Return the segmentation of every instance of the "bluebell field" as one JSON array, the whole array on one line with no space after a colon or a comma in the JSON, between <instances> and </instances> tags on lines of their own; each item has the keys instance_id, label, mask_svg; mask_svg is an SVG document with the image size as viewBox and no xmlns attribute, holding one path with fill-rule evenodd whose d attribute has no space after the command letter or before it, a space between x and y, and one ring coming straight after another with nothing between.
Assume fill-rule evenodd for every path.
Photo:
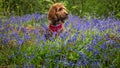
<instances>
[{"instance_id":1,"label":"bluebell field","mask_svg":"<svg viewBox=\"0 0 120 68\"><path fill-rule=\"evenodd\" d=\"M20 16L12 16L8 18L0 18L0 67L11 67L15 68L20 67L28 67L33 68L37 67L46 68L118 68L120 63L120 20L116 19L112 16L107 18L101 17L103 18L91 18L93 17L87 18L89 17L80 18L77 16L71 15L70 14L68 19L64 25L66 29L66 32L60 34L60 36L56 38L54 36L49 39L51 40L46 40L45 35L44 33L40 35L39 31L40 27L42 27L46 30L49 23L49 22L47 18L47 15L39 14L26 14L28 15Z\"/></svg>"}]
</instances>

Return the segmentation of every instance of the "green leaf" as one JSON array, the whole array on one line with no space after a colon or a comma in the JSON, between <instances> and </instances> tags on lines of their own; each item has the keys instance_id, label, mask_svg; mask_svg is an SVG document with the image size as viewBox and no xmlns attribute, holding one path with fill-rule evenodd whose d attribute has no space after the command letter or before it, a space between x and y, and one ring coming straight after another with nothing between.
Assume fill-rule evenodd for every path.
<instances>
[{"instance_id":1,"label":"green leaf","mask_svg":"<svg viewBox=\"0 0 120 68\"><path fill-rule=\"evenodd\" d=\"M73 9L76 9L78 7L76 6L72 6Z\"/></svg>"}]
</instances>

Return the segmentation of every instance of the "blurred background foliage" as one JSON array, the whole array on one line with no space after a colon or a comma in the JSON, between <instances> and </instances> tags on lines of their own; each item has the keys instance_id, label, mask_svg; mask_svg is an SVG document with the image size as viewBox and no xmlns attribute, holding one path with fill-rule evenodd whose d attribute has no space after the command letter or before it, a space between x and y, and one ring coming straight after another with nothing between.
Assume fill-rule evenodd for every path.
<instances>
[{"instance_id":1,"label":"blurred background foliage","mask_svg":"<svg viewBox=\"0 0 120 68\"><path fill-rule=\"evenodd\" d=\"M89 16L87 17L91 16L98 17L104 16L107 17L112 14L113 15L119 18L120 18L120 0L0 0L0 16L5 16L16 15L20 15L29 14L36 13L47 14L48 11L50 7L53 3L60 2L64 3L68 10L70 14L76 15L80 17Z\"/></svg>"}]
</instances>

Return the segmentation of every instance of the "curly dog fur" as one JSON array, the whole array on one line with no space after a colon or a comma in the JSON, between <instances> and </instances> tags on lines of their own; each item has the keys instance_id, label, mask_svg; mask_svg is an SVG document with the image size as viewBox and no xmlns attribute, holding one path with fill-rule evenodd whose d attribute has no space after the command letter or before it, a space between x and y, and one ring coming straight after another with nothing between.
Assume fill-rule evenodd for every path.
<instances>
[{"instance_id":1,"label":"curly dog fur","mask_svg":"<svg viewBox=\"0 0 120 68\"><path fill-rule=\"evenodd\" d=\"M50 21L49 25L49 29L52 33L55 32L56 32L58 36L60 33L65 31L64 27L63 23L64 25L64 21L68 18L68 13L65 7L62 3L55 3L54 6L53 4L49 10L48 15L48 20Z\"/></svg>"}]
</instances>

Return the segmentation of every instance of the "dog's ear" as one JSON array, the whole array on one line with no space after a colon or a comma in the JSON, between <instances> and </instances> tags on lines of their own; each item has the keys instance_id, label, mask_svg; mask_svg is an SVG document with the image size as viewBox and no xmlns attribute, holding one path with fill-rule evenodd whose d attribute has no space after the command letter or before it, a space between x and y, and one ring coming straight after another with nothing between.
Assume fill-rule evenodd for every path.
<instances>
[{"instance_id":1,"label":"dog's ear","mask_svg":"<svg viewBox=\"0 0 120 68\"><path fill-rule=\"evenodd\" d=\"M52 21L53 20L57 20L56 11L58 10L54 7L56 6L52 6L49 10L48 15L48 19Z\"/></svg>"}]
</instances>

